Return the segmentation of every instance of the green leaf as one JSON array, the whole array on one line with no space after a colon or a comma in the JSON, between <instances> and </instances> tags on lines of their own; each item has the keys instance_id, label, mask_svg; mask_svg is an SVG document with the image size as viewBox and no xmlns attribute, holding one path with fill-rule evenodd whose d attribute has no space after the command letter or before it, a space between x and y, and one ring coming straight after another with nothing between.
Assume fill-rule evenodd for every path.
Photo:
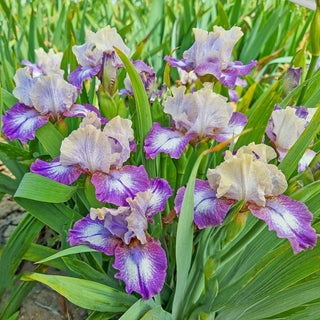
<instances>
[{"instance_id":1,"label":"green leaf","mask_svg":"<svg viewBox=\"0 0 320 320\"><path fill-rule=\"evenodd\" d=\"M248 308L238 319L241 320L253 320L265 318L270 317L279 313L295 308L313 300L320 298L320 292L319 288L320 284L320 279L310 281L294 286L270 296L258 303L253 306Z\"/></svg>"},{"instance_id":2,"label":"green leaf","mask_svg":"<svg viewBox=\"0 0 320 320\"><path fill-rule=\"evenodd\" d=\"M278 167L285 175L288 179L293 173L296 169L301 158L310 144L315 135L318 133L320 124L320 108L318 108L312 119L301 135L296 142L291 148L279 165Z\"/></svg>"},{"instance_id":3,"label":"green leaf","mask_svg":"<svg viewBox=\"0 0 320 320\"><path fill-rule=\"evenodd\" d=\"M119 320L140 320L145 313L156 306L154 301L151 299L143 301L142 298L135 303L121 316Z\"/></svg>"},{"instance_id":4,"label":"green leaf","mask_svg":"<svg viewBox=\"0 0 320 320\"><path fill-rule=\"evenodd\" d=\"M71 302L83 308L103 312L112 312L115 314L125 312L137 300L135 297L119 291L105 285L91 281L63 276L47 275L34 273L30 274L25 274L20 278L25 281L38 281L47 285L65 297Z\"/></svg>"},{"instance_id":5,"label":"green leaf","mask_svg":"<svg viewBox=\"0 0 320 320\"><path fill-rule=\"evenodd\" d=\"M139 143L140 152L142 153L142 149L144 144L144 140L147 135L152 129L152 120L149 102L146 94L144 86L140 77L137 71L126 55L118 49L116 47L115 49L125 66L131 81L133 89L135 101L136 101L136 108L138 117ZM155 163L152 159L147 160L143 156L143 161L146 167L147 172L149 173L150 177L155 177L156 174L155 169Z\"/></svg>"},{"instance_id":6,"label":"green leaf","mask_svg":"<svg viewBox=\"0 0 320 320\"><path fill-rule=\"evenodd\" d=\"M64 138L61 134L54 126L51 122L48 122L48 123L43 126L42 126L36 130L36 136L40 142L52 158L54 158L60 155L60 150L61 144Z\"/></svg>"},{"instance_id":7,"label":"green leaf","mask_svg":"<svg viewBox=\"0 0 320 320\"><path fill-rule=\"evenodd\" d=\"M0 192L7 194L14 195L19 185L19 181L17 179L13 179L8 176L4 174L0 173Z\"/></svg>"},{"instance_id":8,"label":"green leaf","mask_svg":"<svg viewBox=\"0 0 320 320\"><path fill-rule=\"evenodd\" d=\"M14 104L18 102L18 99L15 97L5 89L3 88L1 88L1 94L3 103L9 108L11 108Z\"/></svg>"},{"instance_id":9,"label":"green leaf","mask_svg":"<svg viewBox=\"0 0 320 320\"><path fill-rule=\"evenodd\" d=\"M15 272L21 261L25 253L28 249L34 239L43 227L43 224L28 213L19 224L14 231L10 237L8 241L4 247L2 252L0 256L0 297L3 293L9 286L14 277Z\"/></svg>"},{"instance_id":10,"label":"green leaf","mask_svg":"<svg viewBox=\"0 0 320 320\"><path fill-rule=\"evenodd\" d=\"M0 142L0 152L5 154L10 159L20 160L24 160L31 159L32 157L32 155L27 151L23 149L7 143Z\"/></svg>"},{"instance_id":11,"label":"green leaf","mask_svg":"<svg viewBox=\"0 0 320 320\"><path fill-rule=\"evenodd\" d=\"M74 193L77 189L77 187L73 187L62 184L40 175L31 173L24 174L24 176L15 195L16 198L24 198L32 200L47 202L52 203L60 203L69 200Z\"/></svg>"},{"instance_id":12,"label":"green leaf","mask_svg":"<svg viewBox=\"0 0 320 320\"><path fill-rule=\"evenodd\" d=\"M38 264L47 262L51 260L69 255L74 254L85 252L97 252L97 250L93 249L86 245L78 245L61 251L46 258L36 262Z\"/></svg>"},{"instance_id":13,"label":"green leaf","mask_svg":"<svg viewBox=\"0 0 320 320\"><path fill-rule=\"evenodd\" d=\"M167 312L163 310L161 306L156 306L156 307L146 313L141 319L142 320L171 320L173 319L172 315Z\"/></svg>"},{"instance_id":14,"label":"green leaf","mask_svg":"<svg viewBox=\"0 0 320 320\"><path fill-rule=\"evenodd\" d=\"M265 94L263 98L255 108L249 118L244 130L249 129L253 130L249 134L241 136L238 140L234 148L237 149L244 145L248 145L250 142L261 143L269 120L272 113L274 109L275 103L279 101L281 87L278 82L276 82Z\"/></svg>"},{"instance_id":15,"label":"green leaf","mask_svg":"<svg viewBox=\"0 0 320 320\"><path fill-rule=\"evenodd\" d=\"M177 276L176 289L173 304L173 309L172 311L174 319L178 319L178 317L181 313L185 304L184 298L186 293L188 274L190 267L192 255L193 237L193 228L194 206L194 195L195 181L197 174L197 172L203 156L201 154L195 163L190 176L184 196L177 230L176 247L176 260Z\"/></svg>"}]
</instances>

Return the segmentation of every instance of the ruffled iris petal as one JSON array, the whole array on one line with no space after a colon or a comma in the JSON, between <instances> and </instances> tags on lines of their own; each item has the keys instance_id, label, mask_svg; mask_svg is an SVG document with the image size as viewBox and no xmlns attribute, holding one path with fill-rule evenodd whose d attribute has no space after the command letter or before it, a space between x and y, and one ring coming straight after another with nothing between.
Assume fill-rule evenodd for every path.
<instances>
[{"instance_id":1,"label":"ruffled iris petal","mask_svg":"<svg viewBox=\"0 0 320 320\"><path fill-rule=\"evenodd\" d=\"M261 207L251 204L249 206L250 211L258 218L264 220L268 225L270 230L276 231L278 237L283 238L287 238L290 242L295 254L308 248L313 248L316 244L318 236L315 231L311 226L311 222L313 218L312 214L308 209L306 205L300 202L283 195L278 195L280 196L268 198L265 207Z\"/></svg>"},{"instance_id":2,"label":"ruffled iris petal","mask_svg":"<svg viewBox=\"0 0 320 320\"><path fill-rule=\"evenodd\" d=\"M122 244L116 247L115 252L115 260L113 267L121 271L114 276L117 278L123 280L126 284L126 290L129 295L134 291L140 293L143 300L149 299L159 293L163 287L166 275L167 264L165 251L161 247L157 241L148 236L146 244L140 244L139 241L133 241L128 245Z\"/></svg>"},{"instance_id":3,"label":"ruffled iris petal","mask_svg":"<svg viewBox=\"0 0 320 320\"><path fill-rule=\"evenodd\" d=\"M52 162L49 162L38 159L31 165L30 170L32 172L43 176L63 184L69 185L75 181L80 176L81 172L80 168L77 166L65 166L60 163L59 158L55 158Z\"/></svg>"},{"instance_id":4,"label":"ruffled iris petal","mask_svg":"<svg viewBox=\"0 0 320 320\"><path fill-rule=\"evenodd\" d=\"M127 204L126 199L129 197L133 199L136 193L145 191L148 187L148 176L143 166L142 165L138 167L128 165L123 167L118 170L112 170L107 174L100 172L96 172L92 177L91 181L96 189L96 195L97 199L101 202L109 202L116 205L121 206L126 206Z\"/></svg>"},{"instance_id":5,"label":"ruffled iris petal","mask_svg":"<svg viewBox=\"0 0 320 320\"><path fill-rule=\"evenodd\" d=\"M86 80L91 79L99 72L101 68L101 64L99 64L94 66L89 65L83 66L79 66L72 72L68 75L68 81L73 85L78 88L80 92L82 88L82 83Z\"/></svg>"},{"instance_id":6,"label":"ruffled iris petal","mask_svg":"<svg viewBox=\"0 0 320 320\"><path fill-rule=\"evenodd\" d=\"M222 142L229 139L238 134L242 131L247 122L247 117L243 114L239 112L234 112L231 117L228 126L225 127L217 130L215 134L211 137L213 138L219 142Z\"/></svg>"},{"instance_id":7,"label":"ruffled iris petal","mask_svg":"<svg viewBox=\"0 0 320 320\"><path fill-rule=\"evenodd\" d=\"M90 215L88 215L82 219L78 221L74 224L73 229L69 229L69 235L67 238L67 240L70 244L72 246L83 244L87 244L92 248L103 252L107 255L113 255L115 247L121 242L121 240L112 235L104 226L104 221L97 218L95 220L91 220Z\"/></svg>"},{"instance_id":8,"label":"ruffled iris petal","mask_svg":"<svg viewBox=\"0 0 320 320\"><path fill-rule=\"evenodd\" d=\"M154 159L158 153L162 152L170 154L171 157L176 159L180 158L181 155L185 148L188 144L192 136L193 135L185 135L182 133L170 128L162 128L159 123L154 123L152 129L148 135L145 140L144 150L146 153L146 157Z\"/></svg>"},{"instance_id":9,"label":"ruffled iris petal","mask_svg":"<svg viewBox=\"0 0 320 320\"><path fill-rule=\"evenodd\" d=\"M217 198L216 193L210 186L208 181L204 181L197 178L195 183L194 198L194 221L197 226L201 229L212 226L217 226L221 224L230 208L235 202L234 200L222 198ZM179 189L175 201L175 209L179 215L180 214L183 198L185 191L185 187Z\"/></svg>"},{"instance_id":10,"label":"ruffled iris petal","mask_svg":"<svg viewBox=\"0 0 320 320\"><path fill-rule=\"evenodd\" d=\"M195 73L202 76L207 74L211 74L215 76L225 87L229 87L233 89L235 86L238 76L245 76L249 74L254 66L256 66L257 62L252 60L248 65L243 65L241 61L230 62L226 69L221 70L220 67L221 63L217 57L211 60L196 67L194 70Z\"/></svg>"},{"instance_id":11,"label":"ruffled iris petal","mask_svg":"<svg viewBox=\"0 0 320 320\"><path fill-rule=\"evenodd\" d=\"M5 116L3 116L3 125L2 130L5 136L10 140L19 139L24 143L28 143L26 141L35 139L35 133L36 129L42 126L47 123L49 119L49 115L41 115L38 111L31 107L26 106L22 103L18 102L9 110L7 112Z\"/></svg>"}]
</instances>

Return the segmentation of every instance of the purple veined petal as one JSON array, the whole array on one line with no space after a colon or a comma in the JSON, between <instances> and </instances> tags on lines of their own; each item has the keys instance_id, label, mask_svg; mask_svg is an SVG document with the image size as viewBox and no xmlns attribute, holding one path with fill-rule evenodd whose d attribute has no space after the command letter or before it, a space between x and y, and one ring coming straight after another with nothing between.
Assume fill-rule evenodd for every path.
<instances>
[{"instance_id":1,"label":"purple veined petal","mask_svg":"<svg viewBox=\"0 0 320 320\"><path fill-rule=\"evenodd\" d=\"M79 178L81 173L81 169L77 165L73 166L74 165L66 166L62 165L59 160L59 157L58 157L49 162L38 159L33 163L31 164L30 171L34 173L38 174L63 184L69 185Z\"/></svg>"},{"instance_id":2,"label":"purple veined petal","mask_svg":"<svg viewBox=\"0 0 320 320\"><path fill-rule=\"evenodd\" d=\"M110 170L108 174L100 172L96 172L92 177L91 181L96 189L96 195L97 199L101 202L108 202L120 206L128 206L126 199L135 197L136 193L145 191L149 185L148 177L147 173L142 165L138 167L129 165L128 165L116 170Z\"/></svg>"},{"instance_id":3,"label":"purple veined petal","mask_svg":"<svg viewBox=\"0 0 320 320\"><path fill-rule=\"evenodd\" d=\"M222 198L217 198L216 193L210 186L208 181L197 179L195 184L194 199L194 221L197 226L201 229L212 226L217 226L221 224L230 208L236 201L230 199Z\"/></svg>"},{"instance_id":4,"label":"purple veined petal","mask_svg":"<svg viewBox=\"0 0 320 320\"><path fill-rule=\"evenodd\" d=\"M302 71L302 67L298 68L294 68L290 67L286 72L284 75L283 80L283 92L285 96L287 95L294 89L298 86L301 78Z\"/></svg>"},{"instance_id":5,"label":"purple veined petal","mask_svg":"<svg viewBox=\"0 0 320 320\"><path fill-rule=\"evenodd\" d=\"M215 58L208 62L200 65L195 68L195 73L202 76L206 74L211 74L215 76L225 87L229 87L233 89L236 83L238 76L243 76L248 75L251 71L252 67L256 66L257 62L252 60L248 65L243 65L241 61L230 62L227 68L223 70L220 70L220 62L218 58Z\"/></svg>"},{"instance_id":6,"label":"purple veined petal","mask_svg":"<svg viewBox=\"0 0 320 320\"><path fill-rule=\"evenodd\" d=\"M165 252L160 246L159 241L155 240L148 236L146 244L140 244L138 240L133 240L128 247L128 245L122 244L116 247L115 252L115 260L113 267L121 271L114 276L117 278L123 280L126 284L126 290L129 295L134 291L140 294L143 300L147 300L159 293L162 289L165 281L167 265L167 261Z\"/></svg>"},{"instance_id":7,"label":"purple veined petal","mask_svg":"<svg viewBox=\"0 0 320 320\"><path fill-rule=\"evenodd\" d=\"M27 106L22 103L18 102L11 109L7 111L6 115L2 117L3 123L2 132L9 140L20 139L23 143L27 143L28 140L35 140L35 130L47 123L49 119L49 115L43 115L33 108Z\"/></svg>"},{"instance_id":8,"label":"purple veined petal","mask_svg":"<svg viewBox=\"0 0 320 320\"><path fill-rule=\"evenodd\" d=\"M149 203L146 214L147 218L150 219L157 213L162 211L166 208L165 207L167 201L171 196L173 191L168 182L164 179L161 179L158 178L154 179L150 179L150 186L148 190L151 192L152 196L149 202Z\"/></svg>"},{"instance_id":9,"label":"purple veined petal","mask_svg":"<svg viewBox=\"0 0 320 320\"><path fill-rule=\"evenodd\" d=\"M180 158L181 155L185 148L188 144L192 136L193 135L186 135L171 128L163 128L160 124L155 122L153 125L152 129L148 135L145 140L144 150L146 153L146 157L154 159L158 153L162 152L170 154L171 157L176 159Z\"/></svg>"},{"instance_id":10,"label":"purple veined petal","mask_svg":"<svg viewBox=\"0 0 320 320\"><path fill-rule=\"evenodd\" d=\"M219 142L222 142L229 139L238 134L241 133L247 122L247 117L243 114L239 112L234 112L231 117L228 126L220 129L216 131L216 133L211 137L213 138Z\"/></svg>"},{"instance_id":11,"label":"purple veined petal","mask_svg":"<svg viewBox=\"0 0 320 320\"><path fill-rule=\"evenodd\" d=\"M86 80L94 78L92 77L96 75L97 75L101 68L101 64L100 64L93 66L89 65L83 66L79 66L72 72L68 75L68 81L73 85L78 88L78 91L82 92L82 83Z\"/></svg>"},{"instance_id":12,"label":"purple veined petal","mask_svg":"<svg viewBox=\"0 0 320 320\"><path fill-rule=\"evenodd\" d=\"M101 117L100 113L98 109L92 105L88 104L73 104L70 109L64 112L63 115L67 117L86 117L90 111L95 112L97 116L101 121L101 124L104 125L108 122L108 119L104 117Z\"/></svg>"},{"instance_id":13,"label":"purple veined petal","mask_svg":"<svg viewBox=\"0 0 320 320\"><path fill-rule=\"evenodd\" d=\"M316 244L318 236L315 231L311 226L311 223L313 218L312 214L308 209L306 205L298 201L283 195L280 195L275 197L267 198L265 207L261 207L251 204L248 206L253 215L267 223L270 230L276 231L278 238L287 238L290 242L295 254L308 248L313 248Z\"/></svg>"},{"instance_id":14,"label":"purple veined petal","mask_svg":"<svg viewBox=\"0 0 320 320\"><path fill-rule=\"evenodd\" d=\"M296 109L295 116L296 114L299 118L306 119L307 119L308 113L308 112L307 108L303 107L304 106L300 106L298 107L293 107Z\"/></svg>"},{"instance_id":15,"label":"purple veined petal","mask_svg":"<svg viewBox=\"0 0 320 320\"><path fill-rule=\"evenodd\" d=\"M94 220L91 219L89 214L87 216L78 221L74 224L73 229L69 229L69 235L67 239L71 246L86 244L92 248L100 251L108 255L113 255L116 247L118 245L122 242L120 239L112 235L104 226L104 221L97 218Z\"/></svg>"},{"instance_id":16,"label":"purple veined petal","mask_svg":"<svg viewBox=\"0 0 320 320\"><path fill-rule=\"evenodd\" d=\"M299 162L298 167L298 172L301 172L307 169L308 166L314 157L317 153L314 151L310 149L307 149L302 157Z\"/></svg>"},{"instance_id":17,"label":"purple veined petal","mask_svg":"<svg viewBox=\"0 0 320 320\"><path fill-rule=\"evenodd\" d=\"M194 198L194 221L197 226L201 229L212 226L217 226L221 224L230 208L236 201L231 199L219 198L216 197L216 192L210 187L209 182L204 180L196 179L195 185ZM177 195L175 201L175 209L178 215L180 215L181 208L185 191L185 187L183 187L178 190Z\"/></svg>"},{"instance_id":18,"label":"purple veined petal","mask_svg":"<svg viewBox=\"0 0 320 320\"><path fill-rule=\"evenodd\" d=\"M193 68L194 67L193 63L189 62L188 62L184 59L178 60L180 59L172 58L174 57L165 56L164 59L165 61L169 62L170 66L173 67L177 67L188 72L190 72Z\"/></svg>"}]
</instances>

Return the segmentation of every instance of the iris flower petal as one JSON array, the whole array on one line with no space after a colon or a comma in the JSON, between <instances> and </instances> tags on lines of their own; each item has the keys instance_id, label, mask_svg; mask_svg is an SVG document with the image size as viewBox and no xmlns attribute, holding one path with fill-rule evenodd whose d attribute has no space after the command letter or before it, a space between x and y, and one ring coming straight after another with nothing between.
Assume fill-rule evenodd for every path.
<instances>
[{"instance_id":1,"label":"iris flower petal","mask_svg":"<svg viewBox=\"0 0 320 320\"><path fill-rule=\"evenodd\" d=\"M27 143L28 140L35 140L35 130L47 123L49 119L49 115L43 115L39 113L36 109L27 106L22 103L18 102L11 109L7 111L6 115L2 117L3 123L2 131L9 140L20 139L23 143Z\"/></svg>"},{"instance_id":2,"label":"iris flower petal","mask_svg":"<svg viewBox=\"0 0 320 320\"><path fill-rule=\"evenodd\" d=\"M160 124L155 122L153 125L152 129L148 135L145 140L144 150L146 153L146 157L154 159L158 153L162 152L170 154L171 157L176 159L180 158L181 155L185 148L188 144L193 134L186 135L171 128L163 128Z\"/></svg>"},{"instance_id":3,"label":"iris flower petal","mask_svg":"<svg viewBox=\"0 0 320 320\"><path fill-rule=\"evenodd\" d=\"M67 240L70 244L72 246L83 244L87 244L92 248L103 252L107 255L113 255L115 248L121 241L121 240L112 235L104 226L104 221L97 218L94 220L91 219L89 214L87 216L78 221L74 224L73 229L69 229L69 235L67 238Z\"/></svg>"},{"instance_id":4,"label":"iris flower petal","mask_svg":"<svg viewBox=\"0 0 320 320\"><path fill-rule=\"evenodd\" d=\"M97 172L93 174L91 181L96 189L96 195L97 199L101 202L108 202L120 206L124 206L128 205L126 199L129 197L133 199L136 193L145 191L148 187L148 177L147 173L142 165L138 167L128 165L116 170L111 170L108 174L101 172Z\"/></svg>"},{"instance_id":5,"label":"iris flower petal","mask_svg":"<svg viewBox=\"0 0 320 320\"><path fill-rule=\"evenodd\" d=\"M221 224L230 208L236 201L229 199L216 197L216 192L212 189L207 181L196 179L195 185L194 198L194 221L197 226L201 229L212 226L217 226ZM175 209L178 215L180 213L184 194L185 192L185 187L178 189L177 196L175 200Z\"/></svg>"},{"instance_id":6,"label":"iris flower petal","mask_svg":"<svg viewBox=\"0 0 320 320\"><path fill-rule=\"evenodd\" d=\"M167 263L165 251L161 247L158 241L148 236L146 244L142 244L136 240L131 241L130 245L125 245L124 243L116 247L115 252L115 260L113 267L121 271L114 276L117 278L123 280L126 284L126 290L129 295L134 291L140 293L143 300L148 300L160 292L163 287L166 275Z\"/></svg>"},{"instance_id":7,"label":"iris flower petal","mask_svg":"<svg viewBox=\"0 0 320 320\"><path fill-rule=\"evenodd\" d=\"M43 176L63 184L69 185L79 178L81 173L81 169L77 166L65 166L60 163L59 158L55 158L52 162L49 162L38 159L31 165L30 170L32 172Z\"/></svg>"},{"instance_id":8,"label":"iris flower petal","mask_svg":"<svg viewBox=\"0 0 320 320\"><path fill-rule=\"evenodd\" d=\"M266 206L262 207L251 204L249 206L250 211L258 218L264 220L268 225L270 230L276 231L278 237L283 238L287 238L290 242L295 254L308 248L313 248L316 244L318 236L315 231L311 226L311 222L313 218L312 214L308 209L306 205L301 202L295 200L283 195L269 198L266 201Z\"/></svg>"}]
</instances>

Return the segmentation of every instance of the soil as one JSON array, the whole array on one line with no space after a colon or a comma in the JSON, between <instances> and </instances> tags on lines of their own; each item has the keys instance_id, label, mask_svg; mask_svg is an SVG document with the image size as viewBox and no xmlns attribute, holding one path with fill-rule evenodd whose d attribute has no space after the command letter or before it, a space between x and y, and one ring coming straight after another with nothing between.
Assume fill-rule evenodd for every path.
<instances>
[{"instance_id":1,"label":"soil","mask_svg":"<svg viewBox=\"0 0 320 320\"><path fill-rule=\"evenodd\" d=\"M88 315L87 310L81 308L69 302L62 296L47 286L41 283L37 283L31 292L24 300L20 307L18 320L63 320L67 319L80 320L86 319ZM22 219L26 213L25 210L15 203L12 196L8 195L5 195L0 202L0 249L6 242L15 228ZM23 261L19 268L19 273L25 273L32 272L35 267L33 263L29 261ZM48 274L67 275L66 273L54 268L49 268L46 273ZM5 166L0 162L0 172L12 176ZM8 296L9 292L6 292L3 297L3 302Z\"/></svg>"}]
</instances>

